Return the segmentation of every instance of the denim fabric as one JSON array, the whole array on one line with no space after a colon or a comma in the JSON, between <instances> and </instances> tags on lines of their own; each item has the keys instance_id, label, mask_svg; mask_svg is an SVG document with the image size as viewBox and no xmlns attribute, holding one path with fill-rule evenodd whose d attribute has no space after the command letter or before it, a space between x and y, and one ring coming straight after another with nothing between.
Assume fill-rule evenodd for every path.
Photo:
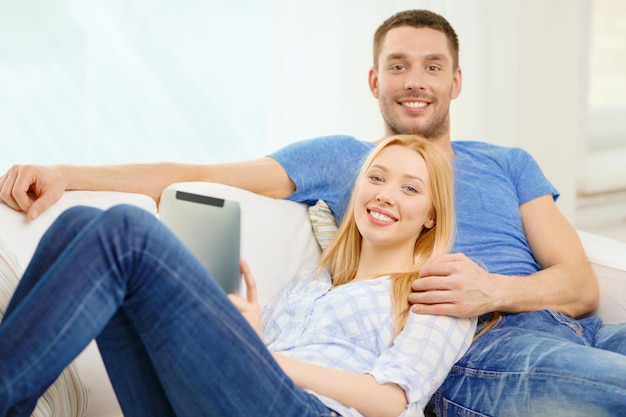
<instances>
[{"instance_id":1,"label":"denim fabric","mask_svg":"<svg viewBox=\"0 0 626 417\"><path fill-rule=\"evenodd\" d=\"M82 350L92 339L96 339L124 414L135 417L229 415L330 416L334 414L315 397L296 387L275 362L262 342L214 281L195 259L153 215L131 206L117 206L105 212L91 208L80 207L71 209L61 215L44 236L12 300L0 329L0 416L29 416L36 398Z\"/></svg>"},{"instance_id":2,"label":"denim fabric","mask_svg":"<svg viewBox=\"0 0 626 417\"><path fill-rule=\"evenodd\" d=\"M527 416L610 417L626 415L626 325L603 325L598 317L576 320L554 311L543 310L538 312L503 315L495 327L477 339L464 356L453 368L450 374L431 402L438 416L456 416L471 417L475 416L522 417Z\"/></svg>"}]
</instances>

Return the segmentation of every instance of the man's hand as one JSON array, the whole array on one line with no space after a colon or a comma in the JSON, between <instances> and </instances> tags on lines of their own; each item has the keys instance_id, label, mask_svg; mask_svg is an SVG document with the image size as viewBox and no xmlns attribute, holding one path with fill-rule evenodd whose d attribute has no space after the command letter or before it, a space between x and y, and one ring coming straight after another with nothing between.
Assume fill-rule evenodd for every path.
<instances>
[{"instance_id":1,"label":"man's hand","mask_svg":"<svg viewBox=\"0 0 626 417\"><path fill-rule=\"evenodd\" d=\"M30 219L35 219L44 211L61 198L67 186L67 182L63 176L53 169L40 166L28 165L15 165L0 178L0 200L12 208L19 211L24 211Z\"/></svg>"},{"instance_id":2,"label":"man's hand","mask_svg":"<svg viewBox=\"0 0 626 417\"><path fill-rule=\"evenodd\" d=\"M458 253L438 256L431 262L421 268L419 278L412 282L412 291L407 298L412 305L411 310L420 314L430 314L469 318L495 311L499 285L503 277L494 277L464 255Z\"/></svg>"},{"instance_id":3,"label":"man's hand","mask_svg":"<svg viewBox=\"0 0 626 417\"><path fill-rule=\"evenodd\" d=\"M261 312L257 294L256 283L246 262L241 259L240 264L241 272L244 278L246 289L246 299L236 294L229 294L228 297L233 304L241 313L255 331L259 337L262 337Z\"/></svg>"}]
</instances>

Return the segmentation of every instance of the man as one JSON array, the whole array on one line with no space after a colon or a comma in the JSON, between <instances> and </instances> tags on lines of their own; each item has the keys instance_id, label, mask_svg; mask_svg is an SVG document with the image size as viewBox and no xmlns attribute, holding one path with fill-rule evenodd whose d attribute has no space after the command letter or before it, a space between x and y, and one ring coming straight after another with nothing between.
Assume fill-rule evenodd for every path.
<instances>
[{"instance_id":1,"label":"man","mask_svg":"<svg viewBox=\"0 0 626 417\"><path fill-rule=\"evenodd\" d=\"M622 414L626 399L626 326L602 326L599 318L571 319L591 312L598 304L598 287L575 231L558 210L553 200L559 196L527 152L475 142L451 142L448 104L461 92L462 74L458 62L458 40L452 27L442 16L423 10L400 12L383 23L374 36L374 65L369 74L369 88L379 102L387 136L396 133L418 133L441 147L451 156L456 174L457 236L454 253L440 257L422 269L409 298L416 313L453 315L461 317L482 316L484 324L494 311L502 313L489 330L479 336L465 356L458 362L431 403L438 415L557 416L609 416ZM232 185L277 198L285 198L312 203L319 199L327 200L337 220L341 219L358 164L375 145L340 135L294 143L261 160L208 166L169 164L92 167L63 166L52 168L16 165L0 179L0 197L6 204L34 218L62 195L65 189L104 189L146 193L157 200L163 187L177 181L211 181Z\"/></svg>"}]
</instances>

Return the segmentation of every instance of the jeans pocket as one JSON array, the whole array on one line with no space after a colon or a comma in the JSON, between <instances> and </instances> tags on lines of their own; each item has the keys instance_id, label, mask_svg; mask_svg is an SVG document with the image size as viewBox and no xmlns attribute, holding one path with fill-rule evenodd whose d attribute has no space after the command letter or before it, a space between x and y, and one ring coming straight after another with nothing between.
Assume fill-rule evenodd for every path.
<instances>
[{"instance_id":1,"label":"jeans pocket","mask_svg":"<svg viewBox=\"0 0 626 417\"><path fill-rule=\"evenodd\" d=\"M439 417L492 417L490 416L470 409L445 398L443 398L443 414Z\"/></svg>"},{"instance_id":2,"label":"jeans pocket","mask_svg":"<svg viewBox=\"0 0 626 417\"><path fill-rule=\"evenodd\" d=\"M579 321L564 314L560 312L553 310L546 310L552 317L556 321L560 324L568 326L571 329L578 335L582 335L583 331L582 325L579 322Z\"/></svg>"}]
</instances>

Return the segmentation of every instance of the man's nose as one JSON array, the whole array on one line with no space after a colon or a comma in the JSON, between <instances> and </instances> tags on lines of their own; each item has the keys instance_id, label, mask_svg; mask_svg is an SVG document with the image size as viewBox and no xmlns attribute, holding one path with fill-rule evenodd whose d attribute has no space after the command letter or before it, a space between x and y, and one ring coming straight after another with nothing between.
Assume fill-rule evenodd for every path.
<instances>
[{"instance_id":1,"label":"man's nose","mask_svg":"<svg viewBox=\"0 0 626 417\"><path fill-rule=\"evenodd\" d=\"M421 69L415 68L407 72L404 82L404 88L408 90L423 90L425 87L425 74Z\"/></svg>"}]
</instances>

